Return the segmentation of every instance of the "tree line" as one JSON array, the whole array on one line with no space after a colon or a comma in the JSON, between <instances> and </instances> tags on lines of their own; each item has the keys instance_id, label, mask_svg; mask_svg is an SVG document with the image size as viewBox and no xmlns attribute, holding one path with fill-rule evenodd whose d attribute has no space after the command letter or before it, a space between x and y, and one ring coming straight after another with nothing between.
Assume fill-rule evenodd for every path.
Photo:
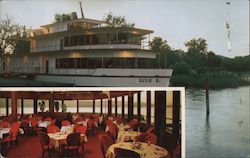
<instances>
[{"instance_id":1,"label":"tree line","mask_svg":"<svg viewBox=\"0 0 250 158\"><path fill-rule=\"evenodd\" d=\"M227 71L250 71L250 56L238 57L230 58L218 55L213 52L208 50L208 46L206 40L201 38L194 38L184 43L187 48L186 52L182 50L178 49L174 49L169 46L166 40L164 40L160 37L155 37L150 43L151 49L158 52L156 61L159 68L174 68L174 74L179 74L200 73L204 73L210 71L218 71L222 70Z\"/></svg>"}]
</instances>

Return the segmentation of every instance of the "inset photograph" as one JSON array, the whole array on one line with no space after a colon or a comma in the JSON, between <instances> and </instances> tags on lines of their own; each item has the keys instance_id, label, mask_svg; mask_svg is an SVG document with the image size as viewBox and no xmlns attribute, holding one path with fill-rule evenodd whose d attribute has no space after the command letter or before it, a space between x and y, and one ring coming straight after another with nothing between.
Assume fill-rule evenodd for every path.
<instances>
[{"instance_id":1,"label":"inset photograph","mask_svg":"<svg viewBox=\"0 0 250 158\"><path fill-rule=\"evenodd\" d=\"M31 89L20 88L17 90L10 89L0 90L0 109L1 119L0 123L1 151L1 155L5 157L79 157L115 158L119 157L144 158L179 158L182 154L182 141L185 137L183 126L184 102L184 88L135 88L131 89L107 88L81 89L70 91L65 88Z\"/></svg>"}]
</instances>

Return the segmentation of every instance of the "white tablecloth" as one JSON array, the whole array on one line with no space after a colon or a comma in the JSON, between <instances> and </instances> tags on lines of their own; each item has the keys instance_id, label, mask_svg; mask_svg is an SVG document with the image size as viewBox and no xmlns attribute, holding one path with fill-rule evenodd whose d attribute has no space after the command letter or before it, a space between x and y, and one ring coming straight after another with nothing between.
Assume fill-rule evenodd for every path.
<instances>
[{"instance_id":1,"label":"white tablecloth","mask_svg":"<svg viewBox=\"0 0 250 158\"><path fill-rule=\"evenodd\" d=\"M39 122L38 128L39 127L44 127L47 128L50 124L51 126L51 122L49 121L43 121Z\"/></svg>"},{"instance_id":2,"label":"white tablecloth","mask_svg":"<svg viewBox=\"0 0 250 158\"><path fill-rule=\"evenodd\" d=\"M1 128L0 131L0 138L3 139L3 134L9 133L10 129L11 128Z\"/></svg>"},{"instance_id":3,"label":"white tablecloth","mask_svg":"<svg viewBox=\"0 0 250 158\"><path fill-rule=\"evenodd\" d=\"M78 124L85 126L87 126L87 121L90 119L86 119L82 121L77 122L79 123Z\"/></svg>"},{"instance_id":4,"label":"white tablecloth","mask_svg":"<svg viewBox=\"0 0 250 158\"><path fill-rule=\"evenodd\" d=\"M141 134L141 132L131 131L119 131L118 133L117 142L123 142L128 141L135 140L135 138Z\"/></svg>"},{"instance_id":5,"label":"white tablecloth","mask_svg":"<svg viewBox=\"0 0 250 158\"><path fill-rule=\"evenodd\" d=\"M122 143L118 143L114 144L109 147L107 152L106 154L106 158L115 158L114 149L115 148L120 148L137 152L138 153L139 153L141 158L158 158L167 157L168 155L168 151L165 149L159 146L151 144L149 145L146 143L141 143L141 149L135 149L132 144L133 143L128 142L124 142Z\"/></svg>"},{"instance_id":6,"label":"white tablecloth","mask_svg":"<svg viewBox=\"0 0 250 158\"><path fill-rule=\"evenodd\" d=\"M60 130L60 132L64 133L69 132L67 133L72 133L74 130L74 125L70 125L66 126L62 126Z\"/></svg>"},{"instance_id":7,"label":"white tablecloth","mask_svg":"<svg viewBox=\"0 0 250 158\"><path fill-rule=\"evenodd\" d=\"M57 149L59 148L59 144L63 144L64 143L65 145L67 137L69 134L64 133L60 132L56 132L58 133L51 133L47 135L49 136L51 140L51 144L57 148ZM81 134L81 140L82 138L84 142L85 142L89 141L87 140L87 136L85 134Z\"/></svg>"}]
</instances>

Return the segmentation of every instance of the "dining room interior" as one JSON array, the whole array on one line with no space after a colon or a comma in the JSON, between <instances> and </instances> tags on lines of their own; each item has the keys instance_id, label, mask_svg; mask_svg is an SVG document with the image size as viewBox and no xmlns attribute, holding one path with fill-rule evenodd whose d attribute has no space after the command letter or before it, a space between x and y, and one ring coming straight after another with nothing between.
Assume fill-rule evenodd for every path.
<instances>
[{"instance_id":1,"label":"dining room interior","mask_svg":"<svg viewBox=\"0 0 250 158\"><path fill-rule=\"evenodd\" d=\"M184 119L185 93L184 88L165 88L162 87L158 88L88 88L69 89L57 88L42 88L36 89L14 88L0 89L0 138L1 156L6 157L74 157L97 158L178 158L183 156L183 151Z\"/></svg>"}]
</instances>

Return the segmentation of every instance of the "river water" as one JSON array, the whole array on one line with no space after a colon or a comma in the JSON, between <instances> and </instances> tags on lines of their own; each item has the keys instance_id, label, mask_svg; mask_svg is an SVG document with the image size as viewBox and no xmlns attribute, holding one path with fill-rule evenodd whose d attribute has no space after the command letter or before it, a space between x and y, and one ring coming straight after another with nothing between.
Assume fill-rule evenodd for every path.
<instances>
[{"instance_id":1,"label":"river water","mask_svg":"<svg viewBox=\"0 0 250 158\"><path fill-rule=\"evenodd\" d=\"M210 100L210 113L209 117L206 117L205 90L189 89L186 90L186 157L198 158L203 157L246 157L250 157L250 90L250 86L233 89L215 90L210 90L209 94Z\"/></svg>"}]
</instances>

